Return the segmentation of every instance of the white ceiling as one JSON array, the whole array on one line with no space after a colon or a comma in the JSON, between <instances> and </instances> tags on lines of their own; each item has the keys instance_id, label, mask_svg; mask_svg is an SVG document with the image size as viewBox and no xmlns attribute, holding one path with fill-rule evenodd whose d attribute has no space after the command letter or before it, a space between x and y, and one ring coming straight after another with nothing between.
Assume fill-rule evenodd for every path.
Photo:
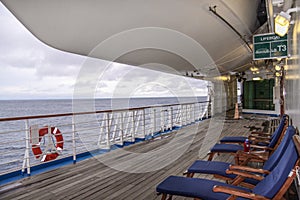
<instances>
[{"instance_id":1,"label":"white ceiling","mask_svg":"<svg viewBox=\"0 0 300 200\"><path fill-rule=\"evenodd\" d=\"M204 73L209 73L216 64L221 72L226 71L232 71L252 60L252 54L237 34L211 12L209 10L209 6L216 6L216 12L223 17L247 39L251 40L252 34L258 26L256 16L256 12L259 0L153 0L149 1L133 0L7 0L1 0L16 17L38 38L45 43L55 48L65 51L113 61L165 71L171 71L183 73L188 70L198 69Z\"/></svg>"}]
</instances>

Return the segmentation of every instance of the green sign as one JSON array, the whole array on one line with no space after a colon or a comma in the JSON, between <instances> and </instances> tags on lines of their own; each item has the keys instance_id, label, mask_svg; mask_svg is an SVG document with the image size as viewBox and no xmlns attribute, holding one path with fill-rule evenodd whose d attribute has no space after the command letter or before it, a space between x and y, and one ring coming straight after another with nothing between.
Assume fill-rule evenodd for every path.
<instances>
[{"instance_id":1,"label":"green sign","mask_svg":"<svg viewBox=\"0 0 300 200\"><path fill-rule=\"evenodd\" d=\"M265 59L280 58L287 57L288 55L288 45L287 36L286 34L283 38L275 34L271 33L272 34L266 34L254 35L253 38L254 49L253 52L253 59L256 60Z\"/></svg>"}]
</instances>

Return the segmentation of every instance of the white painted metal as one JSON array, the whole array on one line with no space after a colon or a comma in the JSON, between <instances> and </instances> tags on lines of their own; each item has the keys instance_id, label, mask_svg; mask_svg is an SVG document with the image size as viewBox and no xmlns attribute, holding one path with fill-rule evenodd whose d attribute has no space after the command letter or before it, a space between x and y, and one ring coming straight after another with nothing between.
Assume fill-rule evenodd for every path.
<instances>
[{"instance_id":1,"label":"white painted metal","mask_svg":"<svg viewBox=\"0 0 300 200\"><path fill-rule=\"evenodd\" d=\"M191 38L196 42L202 45L218 66L220 71L232 71L236 67L241 66L251 61L252 54L248 50L243 42L236 33L209 11L209 6L217 6L217 12L223 17L247 39L250 39L257 26L256 12L258 4L261 0L201 0L197 1L191 0L184 1L178 0L168 0L162 1L158 0L146 1L132 0L128 1L116 0L111 1L97 0L66 0L62 1L58 0L1 0L24 25L38 38L45 43L55 48L74 53L84 55L90 55L101 59L108 60L112 59L107 52L117 51L128 42L134 42L129 38L124 38L109 45L108 49L99 52L93 51L98 45L122 32L134 29L141 29L145 27L154 27L163 28L176 31L185 35ZM180 72L184 72L187 70L202 69L211 63L202 62L201 66L191 66L191 64L181 57L169 52L165 52L160 49L156 50L144 46L141 50L131 49L118 57L115 61L128 64L145 67L150 67L147 63L157 63L165 65ZM148 39L143 35L139 36L144 41ZM157 41L163 39L158 37L151 38ZM152 67L157 70L167 70L153 66ZM201 52L198 52L198 56L201 56ZM203 57L203 61L207 59Z\"/></svg>"},{"instance_id":2,"label":"white painted metal","mask_svg":"<svg viewBox=\"0 0 300 200\"><path fill-rule=\"evenodd\" d=\"M72 148L73 158L73 162L76 163L76 158L77 160L76 155L77 155L76 152L76 135L75 137L76 133L75 119L75 115L72 115Z\"/></svg>"},{"instance_id":3,"label":"white painted metal","mask_svg":"<svg viewBox=\"0 0 300 200\"><path fill-rule=\"evenodd\" d=\"M63 152L57 159L69 157L75 164L78 154L88 151L93 152L102 149L110 149L114 145L123 145L127 142L134 142L136 138L143 139L150 139L158 136L162 136L167 132L181 127L181 125L186 125L201 120L200 116L205 115L207 102L201 102L197 103L191 103L180 105L172 105L131 109L129 110L107 111L100 111L97 115L97 122L88 117L84 118L87 121L76 121L75 117L94 114L94 112L81 114L77 113L69 114L62 114L69 123L59 124L62 116L58 115L52 115L40 116L24 117L8 119L0 119L0 123L6 123L11 121L16 122L16 121L25 122L25 126L21 125L18 130L0 132L1 137L12 138L11 143L7 142L0 145L11 146L15 146L17 142L21 142L14 151L21 151L12 153L12 159L8 161L1 160L0 164L0 168L11 166L15 163L17 169L30 174L30 168L34 165L41 165L41 159L36 159L31 152L32 147L30 142L33 136L30 132L32 126L37 129L45 127L45 123L53 125L48 127L48 132L44 139L51 140L51 127L57 127L62 133L64 140ZM52 141L40 144L41 149L49 149L54 147L49 146L49 143L53 145ZM0 154L3 155L8 152L3 152L7 148L0 148ZM15 137L21 133L25 134L25 138ZM16 161L16 157L21 154L23 157ZM198 117L192 118L194 112ZM58 123L53 124L52 118ZM36 121L36 118L41 119L41 121ZM202 109L191 109L198 107ZM10 137L12 133L14 136Z\"/></svg>"},{"instance_id":4,"label":"white painted metal","mask_svg":"<svg viewBox=\"0 0 300 200\"><path fill-rule=\"evenodd\" d=\"M286 113L290 115L293 121L293 124L299 127L300 127L300 89L299 91L300 85L300 60L299 56L300 56L299 52L300 46L300 16L298 12L295 13L296 18L294 26L292 27L290 31L291 45L291 58L287 61L287 65L285 66L286 72L285 89L284 93L286 102L285 103L285 107ZM300 0L296 0L296 5L294 6L300 7Z\"/></svg>"},{"instance_id":5,"label":"white painted metal","mask_svg":"<svg viewBox=\"0 0 300 200\"><path fill-rule=\"evenodd\" d=\"M25 149L24 158L22 168L22 173L24 173L26 168L27 172L27 173L29 176L31 172L30 167L30 153L29 155L30 147L30 135L29 120L27 120L29 119L25 120L25 135L26 133L25 142L26 143L25 146L26 146Z\"/></svg>"}]
</instances>

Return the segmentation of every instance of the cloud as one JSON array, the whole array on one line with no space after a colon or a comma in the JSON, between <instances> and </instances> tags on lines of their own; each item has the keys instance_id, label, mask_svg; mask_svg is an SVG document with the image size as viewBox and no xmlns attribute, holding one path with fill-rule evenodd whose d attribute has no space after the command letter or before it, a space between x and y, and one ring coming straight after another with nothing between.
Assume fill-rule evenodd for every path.
<instances>
[{"instance_id":1,"label":"cloud","mask_svg":"<svg viewBox=\"0 0 300 200\"><path fill-rule=\"evenodd\" d=\"M181 76L177 76L160 72L118 63L109 62L93 58L89 58L57 50L47 46L34 37L4 6L0 3L0 82L0 99L36 99L59 98L72 98L75 86L79 87L83 95L88 90L95 93L95 97L125 97L176 96L180 95L184 96L205 95L207 88L205 82L185 78ZM160 66L154 64L153 68ZM85 74L85 76L80 75Z\"/></svg>"},{"instance_id":2,"label":"cloud","mask_svg":"<svg viewBox=\"0 0 300 200\"><path fill-rule=\"evenodd\" d=\"M202 96L206 95L207 89L207 85L206 81L202 81L183 77L181 76L168 74L155 71L130 66L129 68L122 66L122 70L118 70L118 66L114 66L108 69L109 72L105 71L104 75L99 80L96 91L96 96L100 97L105 94L111 97L123 97L121 98L138 97L169 96ZM111 73L115 75L113 79L111 76Z\"/></svg>"}]
</instances>

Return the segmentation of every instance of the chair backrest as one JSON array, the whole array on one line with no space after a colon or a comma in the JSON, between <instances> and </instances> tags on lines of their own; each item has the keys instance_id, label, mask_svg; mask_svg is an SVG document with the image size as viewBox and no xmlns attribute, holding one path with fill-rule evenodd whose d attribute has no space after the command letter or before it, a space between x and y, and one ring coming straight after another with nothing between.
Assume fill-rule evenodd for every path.
<instances>
[{"instance_id":1,"label":"chair backrest","mask_svg":"<svg viewBox=\"0 0 300 200\"><path fill-rule=\"evenodd\" d=\"M292 139L293 135L295 135L296 131L294 127L293 126L289 126L287 129L285 134L282 140L277 148L274 152L265 163L263 167L263 169L270 171L272 171L277 164L282 158L284 159L286 159L282 156L286 149L289 143Z\"/></svg>"},{"instance_id":2,"label":"chair backrest","mask_svg":"<svg viewBox=\"0 0 300 200\"><path fill-rule=\"evenodd\" d=\"M272 148L276 147L275 146L278 142L280 138L282 133L283 133L285 125L286 125L286 120L287 116L285 114L281 119L279 124L275 131L274 132L271 138L271 140L268 146L268 147Z\"/></svg>"},{"instance_id":3,"label":"chair backrest","mask_svg":"<svg viewBox=\"0 0 300 200\"><path fill-rule=\"evenodd\" d=\"M257 184L255 188L253 188L253 192L271 199L278 193L283 186L289 176L290 173L296 164L299 156L294 143L293 140L290 140L289 144L286 150L282 156L285 158L280 160L277 165L272 172L261 181Z\"/></svg>"}]
</instances>

